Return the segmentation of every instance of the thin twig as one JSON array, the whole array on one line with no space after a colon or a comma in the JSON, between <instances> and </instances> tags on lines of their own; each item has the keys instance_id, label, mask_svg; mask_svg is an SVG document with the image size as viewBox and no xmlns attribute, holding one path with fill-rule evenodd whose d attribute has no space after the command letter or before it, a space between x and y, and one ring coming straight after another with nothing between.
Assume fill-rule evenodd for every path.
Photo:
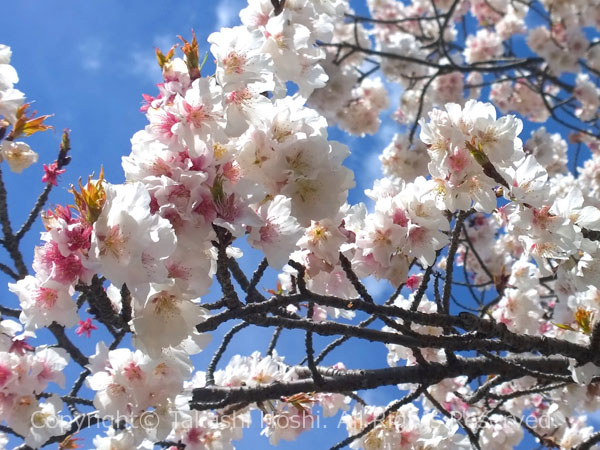
<instances>
[{"instance_id":1,"label":"thin twig","mask_svg":"<svg viewBox=\"0 0 600 450\"><path fill-rule=\"evenodd\" d=\"M214 373L216 369L218 363L224 353L235 334L248 326L250 324L243 322L232 327L225 335L222 340L221 344L213 356L208 366L206 374L206 385L213 385L215 381L214 380Z\"/></svg>"}]
</instances>

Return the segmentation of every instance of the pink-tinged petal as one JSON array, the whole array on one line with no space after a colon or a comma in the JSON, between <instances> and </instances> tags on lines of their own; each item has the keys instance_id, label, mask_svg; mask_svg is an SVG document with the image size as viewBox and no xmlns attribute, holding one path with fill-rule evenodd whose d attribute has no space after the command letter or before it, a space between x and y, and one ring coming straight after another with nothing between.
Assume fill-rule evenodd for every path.
<instances>
[{"instance_id":1,"label":"pink-tinged petal","mask_svg":"<svg viewBox=\"0 0 600 450\"><path fill-rule=\"evenodd\" d=\"M98 329L92 322L90 318L88 318L84 321L80 321L79 324L78 328L76 330L76 334L79 335L85 334L88 339L91 335L91 331L93 330L97 330Z\"/></svg>"},{"instance_id":2,"label":"pink-tinged petal","mask_svg":"<svg viewBox=\"0 0 600 450\"><path fill-rule=\"evenodd\" d=\"M58 163L55 161L49 165L43 164L44 174L41 180L44 183L49 183L54 186L57 186L57 179L58 175L66 172L66 169L58 169Z\"/></svg>"}]
</instances>

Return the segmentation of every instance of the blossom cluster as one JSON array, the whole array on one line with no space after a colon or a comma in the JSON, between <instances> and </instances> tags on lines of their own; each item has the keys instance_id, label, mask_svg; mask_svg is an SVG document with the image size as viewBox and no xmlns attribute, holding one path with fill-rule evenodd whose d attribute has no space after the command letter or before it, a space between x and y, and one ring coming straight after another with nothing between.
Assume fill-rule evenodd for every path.
<instances>
[{"instance_id":1,"label":"blossom cluster","mask_svg":"<svg viewBox=\"0 0 600 450\"><path fill-rule=\"evenodd\" d=\"M251 422L251 411L262 411L264 432L273 446L312 428L318 411L327 417L349 410L350 395L322 392L303 392L264 402L243 402L232 408L193 409L194 390L217 388L255 388L293 382L316 375L286 363L273 349L266 355L234 356L223 370L196 371L191 356L203 350L212 336L196 331L216 307L203 301L213 284L243 252L232 245L243 237L280 276L275 298L304 290L349 301L347 309L311 304L305 326L353 321L352 300L364 296L359 279L387 280L398 293L387 306L436 318L450 312L440 299L439 282L452 283L453 266L463 267L464 281L476 300L475 311L514 332L556 338L582 346L590 344L600 297L600 217L600 150L595 136L582 132L567 140L541 126L524 139L522 117L534 122L545 121L553 111L544 103L557 94L556 87L532 89L529 69L491 86L489 103L478 100L488 79L475 69L502 60L511 36L527 33L527 46L543 59L546 77L558 77L565 71L576 72L571 102L574 118L592 124L600 106L600 91L580 66L598 69L600 53L581 29L599 21L593 5L541 1L561 25L526 29L527 6L502 0L455 2L368 0L373 26L342 20L353 13L346 1L251 0L240 15L242 25L212 33L208 39L216 69L206 77L195 37L182 43L184 58L156 51L163 77L155 96L145 95L142 110L149 123L131 138L131 153L122 159L126 183L110 184L102 172L71 189L75 205L57 206L43 214L42 244L34 250L33 272L8 286L19 298L22 329L15 321L0 321L0 418L34 447L65 433L69 424L57 418L63 401L43 393L51 382L61 385L68 358L64 349L30 346L24 341L42 327L79 327L77 333L89 335L96 326L82 319L76 294L97 296L109 318L95 317L112 333L115 325L132 332L132 348L109 348L101 341L85 367L97 415L124 419L123 425L93 439L96 449L151 448L156 441L179 443L192 450L231 448ZM429 387L420 409L415 404L376 406L359 403L341 418L351 436L370 428L351 443L351 448L470 448L462 417L479 417L502 401L515 415L552 413L555 420L547 427L539 423L530 429L561 447L573 447L592 435L584 414L599 407L594 379L600 367L569 360L573 383L558 386L543 395L512 395L536 387L532 376L499 382L490 388L491 398L473 401L474 385L465 377L446 379ZM355 136L378 132L381 112L389 106L386 82L398 83L403 89L400 107L393 115L400 124L415 124L411 131L396 134L380 156L385 176L365 192L372 205L346 203L354 173L343 165L350 149L328 137L328 126L335 125ZM1 154L16 173L38 160L36 153L13 138L44 129L43 118L27 117L7 46L0 46L0 114L3 118ZM495 413L478 428L482 446L509 449L523 439L522 426ZM389 366L447 363L451 354L441 348L413 348L387 343ZM464 37L464 50L442 48L434 61L421 41L433 35L443 44L458 38L458 20L469 14L485 28ZM442 327L389 319L379 332L433 338L450 333ZM584 144L595 153L581 168L569 174L566 159L570 143ZM43 182L52 187L62 170L57 162L45 167ZM377 63L385 79L363 76L366 64ZM297 302L281 312L298 320L303 304ZM340 363L327 369L341 375L348 370ZM431 273L435 280L433 292L425 290ZM414 291L408 298L400 293L404 286ZM498 298L484 300L491 290ZM438 417L440 407L450 417ZM378 59L364 58L371 51Z\"/></svg>"},{"instance_id":2,"label":"blossom cluster","mask_svg":"<svg viewBox=\"0 0 600 450\"><path fill-rule=\"evenodd\" d=\"M25 95L13 86L19 81L17 72L10 63L12 52L8 46L0 44L0 126L2 136L11 125L15 129L18 121L24 113L23 106ZM0 144L0 160L7 161L11 170L17 173L21 173L25 169L35 163L38 159L38 154L31 149L25 142L19 141L15 141L11 135L11 139L4 139ZM14 133L16 138L19 135Z\"/></svg>"},{"instance_id":3,"label":"blossom cluster","mask_svg":"<svg viewBox=\"0 0 600 450\"><path fill-rule=\"evenodd\" d=\"M600 64L600 51L589 31L598 24L597 2L577 2L568 6L552 0L541 2L545 10L503 0L458 2L439 2L417 1L405 3L388 0L371 0L367 2L372 20L363 20L349 8L347 12L355 21L335 27L331 46L327 46L328 60L335 62L326 67L330 80L326 88L316 91L314 104L330 120L352 134L376 133L379 122L377 116L387 104L372 101L373 94L364 93L358 101L355 90L350 89L357 79L364 85L369 78L359 77L356 70L369 71L365 53L369 55L369 61L380 66L386 78L385 83L398 84L403 88L399 106L394 116L400 124L410 125L435 108L441 108L447 103L456 103L462 106L470 99L479 99L483 87L490 86L489 99L503 113L515 112L533 122L544 122L555 115L554 110L567 104L570 115L588 123L595 123L598 118L599 92L592 79ZM526 58L533 52L541 61L540 66L502 67L503 63L515 55ZM546 80L565 73L576 74L575 84L566 88L573 93L573 98L560 97L559 92L567 85ZM394 172L409 172L415 156L394 159ZM546 24L535 27L526 26L527 14L539 17ZM593 135L585 134L584 142L591 149L596 148L599 142ZM404 151L416 150L420 143L412 142L412 131L409 145L403 145ZM477 25L460 31L459 23L471 20ZM361 109L348 119L348 110ZM518 44L524 38L526 45ZM444 47L437 52L438 44Z\"/></svg>"},{"instance_id":4,"label":"blossom cluster","mask_svg":"<svg viewBox=\"0 0 600 450\"><path fill-rule=\"evenodd\" d=\"M65 350L46 346L33 348L26 340L34 335L30 332L23 332L21 324L11 320L2 320L0 324L0 416L12 430L24 437L27 445L36 448L46 442L50 437L63 434L67 429L67 423L61 419L59 414L63 406L61 398L55 394L45 398L39 398L38 395L45 391L51 382L63 388L65 384L64 368L69 364L69 358Z\"/></svg>"},{"instance_id":5,"label":"blossom cluster","mask_svg":"<svg viewBox=\"0 0 600 450\"><path fill-rule=\"evenodd\" d=\"M314 43L330 39L332 19L341 15L341 5L307 3L296 8L290 3L280 15L273 15L270 2L252 2L241 14L243 26L216 32L208 38L216 65L215 76L203 77L197 59L194 67L195 38L184 46L185 59L162 55L163 82L155 99L146 95L147 104L143 108L150 124L132 138L132 153L122 159L127 184L109 184L102 173L73 189L75 206L58 206L44 214L43 245L35 249L34 273L8 286L20 298L21 320L30 331L56 323L69 329L77 324L80 314L72 296L103 277L111 282L103 295L116 315L131 307L130 327L136 352L99 346L89 366L88 386L97 392L93 403L101 413L123 416L133 428L144 412L175 409L175 398L192 371L189 355L201 350L210 338L194 330L208 315L199 298L209 291L219 255L212 243L227 235L231 240L247 233L249 244L265 253L270 266L281 270L310 222L327 219L344 205L348 189L353 186L352 172L341 165L349 150L344 145L327 139L327 120L303 104L313 89L324 86L326 74L318 62L326 56ZM135 443L166 437L161 429L156 436L135 433ZM228 248L228 257L240 257L241 252ZM127 287L128 299L121 294L123 286ZM297 86L288 93L289 81Z\"/></svg>"},{"instance_id":6,"label":"blossom cluster","mask_svg":"<svg viewBox=\"0 0 600 450\"><path fill-rule=\"evenodd\" d=\"M467 449L471 448L467 438L458 432L459 426L455 419L443 421L433 412L422 415L414 404L407 404L390 413L386 413L387 408L380 406L356 406L350 414L345 414L341 419L347 429L349 435L355 435L368 426L373 426L372 430L351 444L349 448L380 449L392 448L399 449L426 448L457 449ZM390 404L388 408L394 405Z\"/></svg>"}]
</instances>

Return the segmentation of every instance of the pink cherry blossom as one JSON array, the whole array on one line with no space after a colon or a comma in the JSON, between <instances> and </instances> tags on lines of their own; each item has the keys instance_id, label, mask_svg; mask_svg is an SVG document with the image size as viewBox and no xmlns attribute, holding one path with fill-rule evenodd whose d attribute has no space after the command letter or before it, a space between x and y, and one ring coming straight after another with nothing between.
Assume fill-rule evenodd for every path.
<instances>
[{"instance_id":1,"label":"pink cherry blossom","mask_svg":"<svg viewBox=\"0 0 600 450\"><path fill-rule=\"evenodd\" d=\"M54 186L58 185L57 177L61 174L66 172L66 169L58 169L58 162L55 161L49 165L44 164L43 166L44 170L44 174L41 181L44 183L49 183Z\"/></svg>"},{"instance_id":2,"label":"pink cherry blossom","mask_svg":"<svg viewBox=\"0 0 600 450\"><path fill-rule=\"evenodd\" d=\"M96 330L98 329L92 322L91 318L88 318L84 321L80 321L79 324L78 328L76 330L76 334L81 335L85 334L88 338L92 336L91 335L92 330Z\"/></svg>"}]
</instances>

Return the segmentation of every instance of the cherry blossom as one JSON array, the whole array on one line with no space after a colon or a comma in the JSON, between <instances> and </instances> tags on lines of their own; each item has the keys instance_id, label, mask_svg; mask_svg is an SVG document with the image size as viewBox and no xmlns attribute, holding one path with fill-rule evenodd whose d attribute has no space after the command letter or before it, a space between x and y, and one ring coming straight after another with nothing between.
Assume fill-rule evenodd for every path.
<instances>
[{"instance_id":1,"label":"cherry blossom","mask_svg":"<svg viewBox=\"0 0 600 450\"><path fill-rule=\"evenodd\" d=\"M56 161L48 165L44 164L44 174L41 181L45 183L49 183L55 186L59 185L58 184L57 177L66 171L66 169L58 169L58 164Z\"/></svg>"},{"instance_id":2,"label":"cherry blossom","mask_svg":"<svg viewBox=\"0 0 600 450\"><path fill-rule=\"evenodd\" d=\"M295 248L296 244L302 233L302 230L297 221L291 214L291 199L278 195L271 201L266 204L261 205L257 213L264 221L264 225L257 227L252 227L249 236L249 243L264 252L270 264L276 268L280 268L288 261L290 252Z\"/></svg>"},{"instance_id":3,"label":"cherry blossom","mask_svg":"<svg viewBox=\"0 0 600 450\"><path fill-rule=\"evenodd\" d=\"M468 448L506 449L522 445L527 432L544 447L590 447L598 442L589 417L598 409L600 266L600 91L595 82L600 63L596 31L600 23L597 3L543 1L529 5L498 0L411 2L367 0L364 18L344 0L249 0L236 25L210 33L207 44L181 38L182 48L156 52L162 78L140 108L147 124L132 136L130 153L122 159L125 183L108 183L103 170L68 190L75 200L41 213L43 229L33 255L32 274L19 246L68 164L68 134L64 134L57 159L43 164L43 193L20 229L10 223L4 182L0 189L0 226L9 264L1 264L16 306L0 307L0 419L31 448L62 441L61 448L78 446L72 424L60 417L65 405L83 428L97 421L108 426L92 439L96 449L151 449L157 443L168 449L234 449L260 413L261 438L275 446L313 431L323 416L344 425L349 437L339 445L357 449ZM27 112L9 47L0 44L0 157L18 175L39 159L25 139L48 128L46 117ZM354 173L374 161L360 151L364 141L381 151L382 176L364 186L365 202L358 200ZM215 63L214 74L200 62L202 44L209 48ZM81 335L98 340L94 355L78 344ZM305 359L285 357L289 341L300 350ZM71 380L69 363L84 369L78 381ZM58 345L38 345L48 334ZM203 358L209 363L205 372L196 363ZM264 260L247 265L255 253Z\"/></svg>"},{"instance_id":4,"label":"cherry blossom","mask_svg":"<svg viewBox=\"0 0 600 450\"><path fill-rule=\"evenodd\" d=\"M17 142L3 141L0 148L0 157L8 163L10 168L13 172L20 173L25 169L29 167L38 160L38 154L31 149L28 144L21 142Z\"/></svg>"},{"instance_id":5,"label":"cherry blossom","mask_svg":"<svg viewBox=\"0 0 600 450\"><path fill-rule=\"evenodd\" d=\"M17 110L24 100L24 94L13 87L19 80L18 74L14 67L10 65L12 53L10 47L0 43L0 115L4 116L10 123L15 123Z\"/></svg>"},{"instance_id":6,"label":"cherry blossom","mask_svg":"<svg viewBox=\"0 0 600 450\"><path fill-rule=\"evenodd\" d=\"M76 334L81 335L85 334L87 338L91 337L91 334L92 330L96 330L98 329L92 322L90 318L88 318L84 321L79 321L79 325L77 329L76 330Z\"/></svg>"},{"instance_id":7,"label":"cherry blossom","mask_svg":"<svg viewBox=\"0 0 600 450\"><path fill-rule=\"evenodd\" d=\"M30 276L28 276L14 284L9 284L9 289L13 292L18 295L22 310L20 318L21 322L29 329L34 329L50 325L54 321L60 324L70 327L76 324L78 320L77 317L76 306L72 298L73 291L71 287L62 284L50 278L43 280Z\"/></svg>"}]
</instances>

